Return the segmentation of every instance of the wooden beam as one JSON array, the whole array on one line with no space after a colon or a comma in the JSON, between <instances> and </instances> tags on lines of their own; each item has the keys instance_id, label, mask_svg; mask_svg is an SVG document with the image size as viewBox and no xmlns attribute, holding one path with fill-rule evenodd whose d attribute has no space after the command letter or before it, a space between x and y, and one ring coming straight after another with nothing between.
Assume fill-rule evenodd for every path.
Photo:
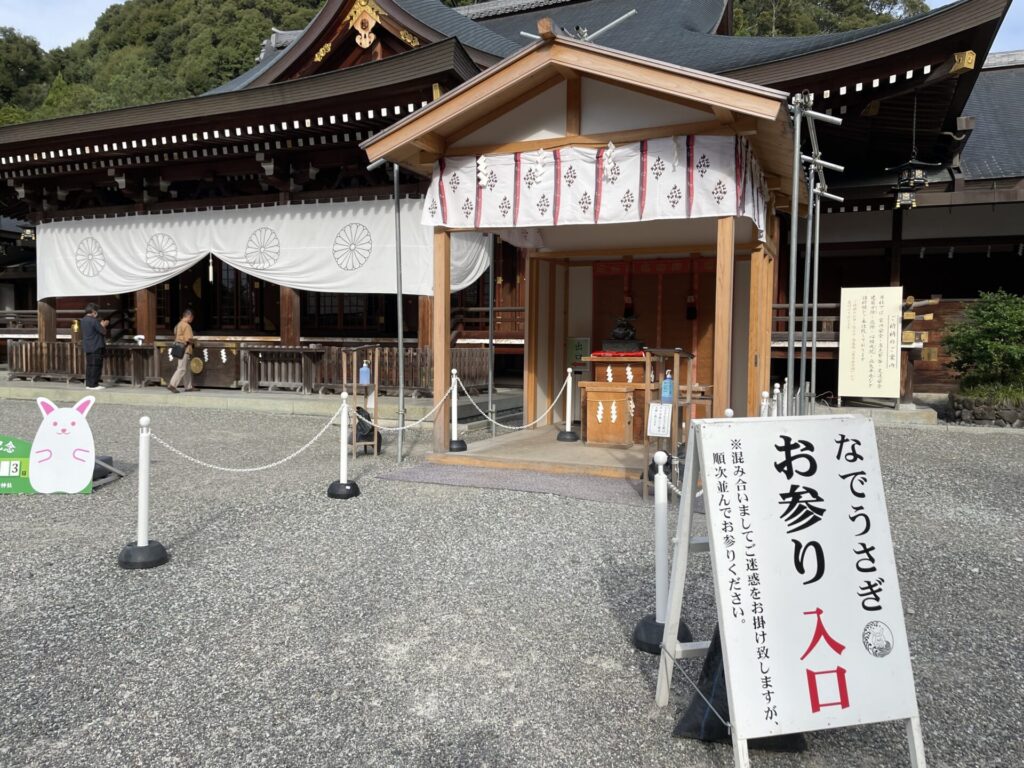
<instances>
[{"instance_id":1,"label":"wooden beam","mask_svg":"<svg viewBox=\"0 0 1024 768\"><path fill-rule=\"evenodd\" d=\"M433 133L427 133L416 137L411 143L416 147L430 154L444 155L446 149L446 140Z\"/></svg>"},{"instance_id":2,"label":"wooden beam","mask_svg":"<svg viewBox=\"0 0 1024 768\"><path fill-rule=\"evenodd\" d=\"M525 324L524 377L524 401L525 423L531 422L536 418L537 384L537 321L538 317L537 290L538 281L537 276L539 264L532 251L525 250L526 278Z\"/></svg>"},{"instance_id":3,"label":"wooden beam","mask_svg":"<svg viewBox=\"0 0 1024 768\"><path fill-rule=\"evenodd\" d=\"M716 120L693 123L683 123L658 127L635 129L587 135L573 135L488 145L481 145L449 148L447 155L453 157L535 151L539 149L548 150L570 146L583 146L604 147L610 141L617 144L681 135L749 135L757 130L753 119L741 118L731 125L725 126Z\"/></svg>"},{"instance_id":4,"label":"wooden beam","mask_svg":"<svg viewBox=\"0 0 1024 768\"><path fill-rule=\"evenodd\" d=\"M733 112L727 108L718 106L713 106L712 111L715 116L722 124L727 125L733 124L735 122L736 118Z\"/></svg>"},{"instance_id":5,"label":"wooden beam","mask_svg":"<svg viewBox=\"0 0 1024 768\"><path fill-rule=\"evenodd\" d=\"M431 337L432 311L433 299L429 296L420 296L418 299L418 348L423 349L431 346Z\"/></svg>"},{"instance_id":6,"label":"wooden beam","mask_svg":"<svg viewBox=\"0 0 1024 768\"><path fill-rule=\"evenodd\" d=\"M547 269L548 288L547 301L548 324L547 335L547 384L545 410L549 407L554 396L555 376L555 365L556 315L556 264L550 263ZM554 420L553 411L548 414L545 424L552 424Z\"/></svg>"},{"instance_id":7,"label":"wooden beam","mask_svg":"<svg viewBox=\"0 0 1024 768\"><path fill-rule=\"evenodd\" d=\"M135 333L144 336L147 344L155 341L157 319L156 290L155 286L135 291Z\"/></svg>"},{"instance_id":8,"label":"wooden beam","mask_svg":"<svg viewBox=\"0 0 1024 768\"><path fill-rule=\"evenodd\" d=\"M47 298L38 301L37 306L38 340L42 342L56 342L56 323L57 319L56 310L56 298Z\"/></svg>"},{"instance_id":9,"label":"wooden beam","mask_svg":"<svg viewBox=\"0 0 1024 768\"><path fill-rule=\"evenodd\" d=\"M281 345L286 346L299 346L301 332L300 323L301 312L300 307L300 298L298 292L294 289L280 285L280 329Z\"/></svg>"},{"instance_id":10,"label":"wooden beam","mask_svg":"<svg viewBox=\"0 0 1024 768\"><path fill-rule=\"evenodd\" d=\"M772 308L773 260L765 246L755 250L751 255L751 273L749 303L747 404L747 416L758 416L762 392L769 390L770 366L770 329Z\"/></svg>"},{"instance_id":11,"label":"wooden beam","mask_svg":"<svg viewBox=\"0 0 1024 768\"><path fill-rule=\"evenodd\" d=\"M566 121L565 132L567 136L578 136L582 130L582 86L581 79L577 76L566 79Z\"/></svg>"},{"instance_id":12,"label":"wooden beam","mask_svg":"<svg viewBox=\"0 0 1024 768\"><path fill-rule=\"evenodd\" d=\"M726 409L730 407L732 331L734 271L735 253L734 249L735 231L735 217L723 217L718 219L718 236L716 256L716 290L715 295L713 373L712 410L713 417L724 417Z\"/></svg>"},{"instance_id":13,"label":"wooden beam","mask_svg":"<svg viewBox=\"0 0 1024 768\"><path fill-rule=\"evenodd\" d=\"M715 244L671 245L627 248L597 249L584 249L577 251L538 251L533 253L535 257L542 260L569 260L573 261L606 257L623 258L627 256L637 257L648 255L676 255L683 257L689 254L715 254L719 245ZM735 243L734 250L739 253L750 253L761 244L757 242Z\"/></svg>"},{"instance_id":14,"label":"wooden beam","mask_svg":"<svg viewBox=\"0 0 1024 768\"><path fill-rule=\"evenodd\" d=\"M432 340L433 356L433 393L435 408L445 397L451 382L451 360L450 345L451 323L451 235L446 229L434 228L434 248ZM451 401L446 398L434 417L433 448L435 453L447 453L450 436Z\"/></svg>"}]
</instances>

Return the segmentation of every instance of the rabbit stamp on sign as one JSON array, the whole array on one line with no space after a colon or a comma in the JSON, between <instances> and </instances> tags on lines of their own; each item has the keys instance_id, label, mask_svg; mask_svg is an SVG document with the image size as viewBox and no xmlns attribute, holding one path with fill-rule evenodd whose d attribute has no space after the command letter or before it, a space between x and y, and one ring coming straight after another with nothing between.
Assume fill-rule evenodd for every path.
<instances>
[{"instance_id":1,"label":"rabbit stamp on sign","mask_svg":"<svg viewBox=\"0 0 1024 768\"><path fill-rule=\"evenodd\" d=\"M32 444L29 468L29 481L36 493L79 493L85 490L92 480L95 462L94 439L86 417L95 402L95 397L87 396L71 407L60 407L45 397L37 397L37 404L43 417Z\"/></svg>"}]
</instances>

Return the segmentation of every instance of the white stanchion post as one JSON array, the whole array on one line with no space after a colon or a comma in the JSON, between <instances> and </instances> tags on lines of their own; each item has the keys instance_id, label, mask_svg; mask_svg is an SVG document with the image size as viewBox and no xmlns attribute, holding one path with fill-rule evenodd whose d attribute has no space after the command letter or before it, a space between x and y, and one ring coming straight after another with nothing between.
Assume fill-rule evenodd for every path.
<instances>
[{"instance_id":1,"label":"white stanchion post","mask_svg":"<svg viewBox=\"0 0 1024 768\"><path fill-rule=\"evenodd\" d=\"M124 569L141 569L157 567L169 561L166 550L158 541L149 539L150 452L151 424L150 417L142 416L139 421L139 466L137 536L136 541L123 547L118 557L118 564Z\"/></svg>"},{"instance_id":2,"label":"white stanchion post","mask_svg":"<svg viewBox=\"0 0 1024 768\"><path fill-rule=\"evenodd\" d=\"M670 459L665 451L656 451L653 458L656 468L654 480L655 596L655 613L644 616L634 628L632 639L634 646L639 650L652 654L660 654L668 608L669 565L668 510L668 477L665 472L665 466ZM691 639L685 624L680 624L678 640L684 642Z\"/></svg>"},{"instance_id":3,"label":"white stanchion post","mask_svg":"<svg viewBox=\"0 0 1024 768\"><path fill-rule=\"evenodd\" d=\"M332 482L327 491L328 497L338 499L347 499L356 497L360 495L360 490L356 482L349 482L347 475L348 471L348 458L350 413L348 403L348 392L341 392L342 403L340 413L340 429L339 446L340 450L339 469L339 480Z\"/></svg>"},{"instance_id":4,"label":"white stanchion post","mask_svg":"<svg viewBox=\"0 0 1024 768\"><path fill-rule=\"evenodd\" d=\"M667 534L668 516L668 479L665 473L665 465L668 460L668 454L662 451L657 451L654 456L657 471L654 478L654 512L655 534L655 567L656 621L663 628L666 616L669 569L668 560L668 538Z\"/></svg>"},{"instance_id":5,"label":"white stanchion post","mask_svg":"<svg viewBox=\"0 0 1024 768\"><path fill-rule=\"evenodd\" d=\"M735 414L733 409L729 408L727 408L724 412L724 417L727 418L733 418Z\"/></svg>"},{"instance_id":6,"label":"white stanchion post","mask_svg":"<svg viewBox=\"0 0 1024 768\"><path fill-rule=\"evenodd\" d=\"M573 381L573 368L567 368L566 391L566 404L565 429L560 431L557 436L557 440L561 442L575 442L579 440L579 436L572 430L573 420L573 401L572 397Z\"/></svg>"},{"instance_id":7,"label":"white stanchion post","mask_svg":"<svg viewBox=\"0 0 1024 768\"><path fill-rule=\"evenodd\" d=\"M770 416L777 417L781 415L780 409L781 393L780 383L776 382L773 388L773 399Z\"/></svg>"},{"instance_id":8,"label":"white stanchion post","mask_svg":"<svg viewBox=\"0 0 1024 768\"><path fill-rule=\"evenodd\" d=\"M452 383L451 394L451 432L449 444L449 452L463 452L467 450L467 446L465 441L458 438L458 378L457 369L452 368L451 371L451 379Z\"/></svg>"},{"instance_id":9,"label":"white stanchion post","mask_svg":"<svg viewBox=\"0 0 1024 768\"><path fill-rule=\"evenodd\" d=\"M760 414L762 418L769 416L769 392L763 391L761 395Z\"/></svg>"}]
</instances>

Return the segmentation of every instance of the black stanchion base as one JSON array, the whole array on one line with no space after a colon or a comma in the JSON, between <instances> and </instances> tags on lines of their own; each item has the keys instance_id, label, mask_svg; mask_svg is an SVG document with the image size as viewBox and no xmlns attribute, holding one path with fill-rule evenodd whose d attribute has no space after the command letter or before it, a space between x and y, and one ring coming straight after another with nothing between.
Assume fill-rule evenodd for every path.
<instances>
[{"instance_id":1,"label":"black stanchion base","mask_svg":"<svg viewBox=\"0 0 1024 768\"><path fill-rule=\"evenodd\" d=\"M118 555L118 565L125 569L145 569L157 567L168 562L168 554L164 546L157 541L150 539L147 546L138 546L136 542L128 542Z\"/></svg>"},{"instance_id":2,"label":"black stanchion base","mask_svg":"<svg viewBox=\"0 0 1024 768\"><path fill-rule=\"evenodd\" d=\"M467 443L463 440L460 439L456 440L450 440L449 445L449 452L463 452L467 451Z\"/></svg>"},{"instance_id":3,"label":"black stanchion base","mask_svg":"<svg viewBox=\"0 0 1024 768\"><path fill-rule=\"evenodd\" d=\"M562 442L577 442L580 438L574 431L560 430L557 437L557 441Z\"/></svg>"},{"instance_id":4,"label":"black stanchion base","mask_svg":"<svg viewBox=\"0 0 1024 768\"><path fill-rule=\"evenodd\" d=\"M664 633L664 624L656 621L656 614L649 614L641 619L634 628L632 639L633 644L638 650L659 656ZM691 642L693 638L692 634L685 622L680 621L677 634L677 640L682 643Z\"/></svg>"},{"instance_id":5,"label":"black stanchion base","mask_svg":"<svg viewBox=\"0 0 1024 768\"><path fill-rule=\"evenodd\" d=\"M343 483L339 480L331 483L327 491L328 497L336 499L347 499L356 497L360 495L360 490L357 484L354 482Z\"/></svg>"}]
</instances>

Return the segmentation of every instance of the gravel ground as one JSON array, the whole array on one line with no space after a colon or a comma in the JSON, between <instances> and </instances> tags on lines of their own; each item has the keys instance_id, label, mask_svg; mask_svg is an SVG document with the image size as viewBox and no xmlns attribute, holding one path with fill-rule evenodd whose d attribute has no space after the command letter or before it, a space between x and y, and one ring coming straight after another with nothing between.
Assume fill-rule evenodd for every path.
<instances>
[{"instance_id":1,"label":"gravel ground","mask_svg":"<svg viewBox=\"0 0 1024 768\"><path fill-rule=\"evenodd\" d=\"M364 495L352 501L329 501L324 489L337 475L337 431L333 428L303 458L268 473L231 475L188 465L154 445L151 534L171 551L171 563L153 571L129 572L116 568L116 552L134 533L135 475L85 497L0 497L0 766L364 766L732 766L731 749L670 738L671 728L690 697L679 682L672 706L660 712L652 704L657 659L634 651L627 640L635 620L654 607L651 514L642 508L541 494L395 482L377 477L396 468L391 458L357 458L351 470ZM1020 766L1023 676L1020 591L1024 433L936 428L878 428L930 766ZM184 408L151 409L155 433L203 458L240 467L275 460L303 444L324 422L310 417L190 411ZM755 767L909 766L901 725L886 724L809 735L810 751L797 757L753 752ZM100 404L89 417L100 449L134 474L139 410ZM698 637L714 626L706 557L696 556L685 612ZM33 402L0 401L0 430L31 439L39 420Z\"/></svg>"}]
</instances>

